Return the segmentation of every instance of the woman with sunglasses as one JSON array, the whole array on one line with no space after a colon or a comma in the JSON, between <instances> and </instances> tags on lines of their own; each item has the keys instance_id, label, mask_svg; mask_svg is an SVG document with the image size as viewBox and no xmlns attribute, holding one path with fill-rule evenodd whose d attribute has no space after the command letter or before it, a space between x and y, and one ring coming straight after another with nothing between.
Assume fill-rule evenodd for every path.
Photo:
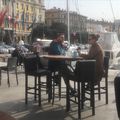
<instances>
[{"instance_id":1,"label":"woman with sunglasses","mask_svg":"<svg viewBox=\"0 0 120 120\"><path fill-rule=\"evenodd\" d=\"M99 35L91 34L90 34L88 38L88 42L91 46L89 50L88 54L81 54L79 49L77 49L77 50L79 54L79 56L83 57L85 59L92 59L96 60L96 78L95 85L96 85L101 81L103 74L104 70L103 72L103 65L104 59L102 47L100 45L97 41L99 37Z\"/></svg>"}]
</instances>

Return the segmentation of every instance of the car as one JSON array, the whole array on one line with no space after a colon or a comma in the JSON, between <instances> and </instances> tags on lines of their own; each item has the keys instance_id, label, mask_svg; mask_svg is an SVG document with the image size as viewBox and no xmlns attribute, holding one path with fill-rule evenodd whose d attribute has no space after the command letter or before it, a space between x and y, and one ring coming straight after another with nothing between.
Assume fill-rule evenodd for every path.
<instances>
[{"instance_id":1,"label":"car","mask_svg":"<svg viewBox=\"0 0 120 120\"><path fill-rule=\"evenodd\" d=\"M0 47L0 54L10 53L9 52L9 50L3 46L1 44Z\"/></svg>"},{"instance_id":2,"label":"car","mask_svg":"<svg viewBox=\"0 0 120 120\"><path fill-rule=\"evenodd\" d=\"M14 49L15 51L15 48L11 46L4 43L5 42L0 42L0 53L4 53L2 54L7 53L12 53L13 51Z\"/></svg>"},{"instance_id":3,"label":"car","mask_svg":"<svg viewBox=\"0 0 120 120\"><path fill-rule=\"evenodd\" d=\"M15 49L15 48L9 45L3 44L2 46L7 49L8 49L9 53L12 53Z\"/></svg>"},{"instance_id":4,"label":"car","mask_svg":"<svg viewBox=\"0 0 120 120\"><path fill-rule=\"evenodd\" d=\"M20 45L18 46L22 53L27 53L29 51L24 45Z\"/></svg>"}]
</instances>

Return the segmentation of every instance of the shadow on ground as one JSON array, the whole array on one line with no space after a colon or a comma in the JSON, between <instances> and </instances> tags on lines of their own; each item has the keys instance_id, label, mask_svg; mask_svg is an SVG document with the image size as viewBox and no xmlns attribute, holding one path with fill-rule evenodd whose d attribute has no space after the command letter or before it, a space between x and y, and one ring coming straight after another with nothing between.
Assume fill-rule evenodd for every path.
<instances>
[{"instance_id":1,"label":"shadow on ground","mask_svg":"<svg viewBox=\"0 0 120 120\"><path fill-rule=\"evenodd\" d=\"M0 104L1 108L0 106L0 110L8 113L9 115L9 113L18 120L64 120L65 110L62 108L64 107L59 104L55 104L54 108L51 103L43 103L42 106L44 106L40 108L38 105L38 103L33 103L33 100L29 101L28 105L25 105L24 100L20 100L22 101L5 102Z\"/></svg>"}]
</instances>

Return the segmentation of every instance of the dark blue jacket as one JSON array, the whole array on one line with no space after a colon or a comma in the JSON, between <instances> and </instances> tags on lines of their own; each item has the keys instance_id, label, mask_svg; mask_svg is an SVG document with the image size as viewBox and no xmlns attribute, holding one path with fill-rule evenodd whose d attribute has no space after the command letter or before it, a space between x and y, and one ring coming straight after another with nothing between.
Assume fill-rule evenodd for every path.
<instances>
[{"instance_id":1,"label":"dark blue jacket","mask_svg":"<svg viewBox=\"0 0 120 120\"><path fill-rule=\"evenodd\" d=\"M57 42L53 41L52 41L50 45L49 52L48 54L51 55L65 55L65 50L62 45ZM54 71L59 69L61 67L59 66L65 64L65 61L64 60L60 61L49 60L48 63L48 68L50 71Z\"/></svg>"}]
</instances>

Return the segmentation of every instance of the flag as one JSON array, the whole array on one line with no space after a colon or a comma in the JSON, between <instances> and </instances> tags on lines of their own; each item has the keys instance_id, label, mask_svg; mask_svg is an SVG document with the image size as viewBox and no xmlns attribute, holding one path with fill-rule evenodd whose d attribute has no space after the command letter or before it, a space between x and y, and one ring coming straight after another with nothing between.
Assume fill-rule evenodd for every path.
<instances>
[{"instance_id":1,"label":"flag","mask_svg":"<svg viewBox=\"0 0 120 120\"><path fill-rule=\"evenodd\" d=\"M21 16L22 24L22 30L24 30L24 22L25 18L24 20L25 15L24 17L24 10Z\"/></svg>"},{"instance_id":2,"label":"flag","mask_svg":"<svg viewBox=\"0 0 120 120\"><path fill-rule=\"evenodd\" d=\"M14 23L14 27L16 30L17 21L15 21Z\"/></svg>"},{"instance_id":3,"label":"flag","mask_svg":"<svg viewBox=\"0 0 120 120\"><path fill-rule=\"evenodd\" d=\"M4 20L4 18L6 14L8 11L8 7L6 5L6 8L0 12L0 26L1 26Z\"/></svg>"},{"instance_id":4,"label":"flag","mask_svg":"<svg viewBox=\"0 0 120 120\"><path fill-rule=\"evenodd\" d=\"M28 26L27 30L30 30L28 29L33 28L34 23L35 25L36 17L34 17L33 21L30 26Z\"/></svg>"},{"instance_id":5,"label":"flag","mask_svg":"<svg viewBox=\"0 0 120 120\"><path fill-rule=\"evenodd\" d=\"M9 27L9 22L8 17L5 17L5 23L4 23L6 28Z\"/></svg>"},{"instance_id":6,"label":"flag","mask_svg":"<svg viewBox=\"0 0 120 120\"><path fill-rule=\"evenodd\" d=\"M3 13L3 10L1 11L0 12L0 17Z\"/></svg>"}]
</instances>

